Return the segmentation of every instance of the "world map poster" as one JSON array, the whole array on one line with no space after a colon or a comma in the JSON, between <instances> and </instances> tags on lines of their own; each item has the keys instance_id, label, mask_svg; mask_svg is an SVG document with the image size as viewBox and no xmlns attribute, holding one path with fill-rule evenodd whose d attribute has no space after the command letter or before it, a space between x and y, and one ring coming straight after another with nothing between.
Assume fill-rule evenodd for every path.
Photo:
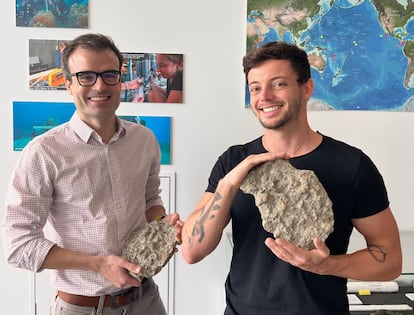
<instances>
[{"instance_id":1,"label":"world map poster","mask_svg":"<svg viewBox=\"0 0 414 315\"><path fill-rule=\"evenodd\" d=\"M357 110L414 111L414 0L408 0L248 0L247 5L247 52L270 41L283 41L295 44L307 52L311 66L312 76L315 83L314 93L308 105L310 110ZM246 107L250 101L246 91Z\"/></svg>"}]
</instances>

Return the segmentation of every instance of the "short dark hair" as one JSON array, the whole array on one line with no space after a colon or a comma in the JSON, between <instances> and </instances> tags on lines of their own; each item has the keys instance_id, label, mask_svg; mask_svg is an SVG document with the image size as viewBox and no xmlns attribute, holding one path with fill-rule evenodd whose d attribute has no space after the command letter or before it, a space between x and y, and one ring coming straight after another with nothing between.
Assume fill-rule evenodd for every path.
<instances>
[{"instance_id":1,"label":"short dark hair","mask_svg":"<svg viewBox=\"0 0 414 315\"><path fill-rule=\"evenodd\" d=\"M88 34L80 35L73 40L68 42L61 55L61 60L62 70L67 80L71 80L70 72L69 68L68 63L69 58L75 50L79 47L95 51L99 51L105 49L109 49L113 51L117 57L119 61L119 66L118 70L121 70L121 66L124 59L120 51L110 37L100 34L94 34L90 33Z\"/></svg>"},{"instance_id":2,"label":"short dark hair","mask_svg":"<svg viewBox=\"0 0 414 315\"><path fill-rule=\"evenodd\" d=\"M269 42L249 53L243 58L243 67L247 83L247 77L250 70L258 66L265 61L272 59L279 60L286 60L290 61L292 67L298 75L298 82L302 84L306 82L311 78L310 65L306 52L295 45L280 41L281 42L276 41L272 42Z\"/></svg>"}]
</instances>

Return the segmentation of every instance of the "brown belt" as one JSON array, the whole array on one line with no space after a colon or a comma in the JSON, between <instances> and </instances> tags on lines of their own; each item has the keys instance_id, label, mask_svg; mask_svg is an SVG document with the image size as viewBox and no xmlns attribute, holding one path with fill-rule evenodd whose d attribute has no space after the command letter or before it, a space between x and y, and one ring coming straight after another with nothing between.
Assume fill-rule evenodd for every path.
<instances>
[{"instance_id":1,"label":"brown belt","mask_svg":"<svg viewBox=\"0 0 414 315\"><path fill-rule=\"evenodd\" d=\"M139 287L131 287L131 288L115 292L113 294L105 296L104 307L108 307L115 308L125 306L139 299L143 295L151 288L153 284L153 280L150 278L142 280L142 285ZM58 291L58 296L65 302L73 305L91 307L97 307L99 303L100 296L95 296L95 297L76 295L72 294L61 291Z\"/></svg>"}]
</instances>

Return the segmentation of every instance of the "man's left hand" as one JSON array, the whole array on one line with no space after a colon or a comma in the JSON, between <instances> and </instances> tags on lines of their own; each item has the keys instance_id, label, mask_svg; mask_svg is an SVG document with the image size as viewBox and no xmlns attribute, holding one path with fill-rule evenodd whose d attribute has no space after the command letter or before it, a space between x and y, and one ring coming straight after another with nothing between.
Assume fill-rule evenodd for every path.
<instances>
[{"instance_id":1,"label":"man's left hand","mask_svg":"<svg viewBox=\"0 0 414 315\"><path fill-rule=\"evenodd\" d=\"M325 274L325 264L330 255L330 250L323 241L317 238L313 241L315 248L310 250L306 250L299 247L280 238L272 239L274 238L267 238L265 241L266 246L280 259L298 268L318 274Z\"/></svg>"}]
</instances>

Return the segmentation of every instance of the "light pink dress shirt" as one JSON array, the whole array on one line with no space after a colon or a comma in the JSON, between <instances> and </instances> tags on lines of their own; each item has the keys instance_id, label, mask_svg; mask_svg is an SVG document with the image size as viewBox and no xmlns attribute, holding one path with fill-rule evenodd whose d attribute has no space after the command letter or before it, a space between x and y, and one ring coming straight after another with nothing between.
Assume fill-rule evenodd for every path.
<instances>
[{"instance_id":1,"label":"light pink dress shirt","mask_svg":"<svg viewBox=\"0 0 414 315\"><path fill-rule=\"evenodd\" d=\"M125 239L132 230L146 223L145 212L154 205L162 205L159 187L160 155L159 146L155 137L149 129L141 125L120 120L118 131L108 144L103 143L96 132L80 120L76 112L69 122L54 128L46 133L35 138L26 146L20 156L10 182L6 198L6 213L2 225L5 252L8 262L15 266L38 272L48 252L54 244L70 249L92 255L119 255ZM93 296L114 292L118 289L99 273L77 270L52 270L52 283L56 289L75 294Z\"/></svg>"}]
</instances>

